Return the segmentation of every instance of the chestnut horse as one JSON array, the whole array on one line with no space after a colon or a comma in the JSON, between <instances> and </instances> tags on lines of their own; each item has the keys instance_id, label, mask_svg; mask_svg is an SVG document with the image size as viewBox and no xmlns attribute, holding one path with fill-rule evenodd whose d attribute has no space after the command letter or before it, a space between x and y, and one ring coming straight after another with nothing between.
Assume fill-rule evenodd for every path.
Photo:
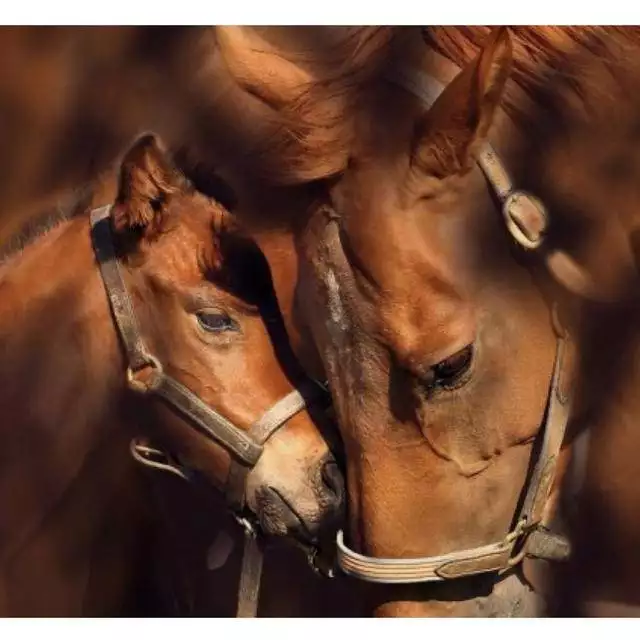
<instances>
[{"instance_id":1,"label":"chestnut horse","mask_svg":"<svg viewBox=\"0 0 640 640\"><path fill-rule=\"evenodd\" d=\"M603 399L597 393L617 356L629 349L636 310L624 295L637 287L634 240L634 157L637 29L532 27L515 30L515 72L510 75L512 53L508 35L497 34L473 63L467 66L483 28L438 29L428 38L465 68L461 74L448 58L426 49L420 32L410 29L391 42L392 60L355 87L363 96L342 104L344 117L317 129L321 163L333 180L305 191L305 157L289 168L299 190L283 194L254 183L255 202L238 207L238 216L269 202L267 192L293 220L289 234L267 233L259 240L274 273L276 291L295 346L311 373L328 376L347 453L350 527L340 542L343 569L367 580L408 584L380 591L380 615L525 615L537 610L537 601L519 566L523 559L566 557L566 541L547 532L573 437L586 431L600 434L583 489L589 525L578 534L575 564L584 599L635 601L634 525L634 491L621 456L633 454L634 447L613 448L609 442L624 444L635 414L632 375L615 375L616 392ZM230 67L255 96L286 96L306 72L285 56L269 57L269 42L256 46L256 30L238 28L222 46ZM314 114L314 102L335 105L324 81L295 97L287 115ZM569 298L567 292L602 301L624 300L602 310ZM598 506L604 503L611 527L594 527ZM512 253L514 238L520 248L539 252L539 262ZM257 71L267 63L281 70L264 80ZM588 365L576 372L572 356L577 351ZM301 333L312 337L318 352L310 354ZM505 205L505 219L495 215L496 199ZM603 325L617 334L603 345ZM570 388L580 391L570 414ZM550 230L541 199L552 214ZM595 266L606 259L607 271Z\"/></svg>"},{"instance_id":2,"label":"chestnut horse","mask_svg":"<svg viewBox=\"0 0 640 640\"><path fill-rule=\"evenodd\" d=\"M636 144L639 35L636 29L527 27L513 31L514 49L506 30L493 33L475 61L473 28L437 29L427 37L463 68L425 49L420 37L402 43L377 88L377 113L363 114L348 170L334 183L328 202L315 210L298 234L300 310L310 329L329 380L346 449L350 528L339 540L341 566L355 577L395 585L381 595L380 615L529 615L537 609L529 580L536 580L521 564L566 557L566 542L548 531L575 437L592 434L574 540L576 551L568 573L567 603L610 601L639 605L635 541L639 531L637 483L632 480L636 448L637 374L638 277L634 241L637 218ZM577 353L584 366L574 367Z\"/></svg>"},{"instance_id":3,"label":"chestnut horse","mask_svg":"<svg viewBox=\"0 0 640 640\"><path fill-rule=\"evenodd\" d=\"M2 577L0 605L5 615L107 615L127 613L138 588L136 569L146 551L148 514L139 509L140 496L134 483L127 441L141 429L179 454L180 462L220 487L232 490L233 505L244 518L254 514L266 533L296 537L306 544L316 540L341 512L342 488L336 465L299 392L294 392L298 372L283 366L278 347L271 340L267 279L257 251L235 231L222 207L199 193L175 170L152 136L144 136L124 156L117 195L110 215L75 216L39 233L2 263L0 274L2 317L2 409L4 433L0 488L4 515L0 535ZM136 352L149 358L135 363ZM142 385L144 394L131 393Z\"/></svg>"}]
</instances>

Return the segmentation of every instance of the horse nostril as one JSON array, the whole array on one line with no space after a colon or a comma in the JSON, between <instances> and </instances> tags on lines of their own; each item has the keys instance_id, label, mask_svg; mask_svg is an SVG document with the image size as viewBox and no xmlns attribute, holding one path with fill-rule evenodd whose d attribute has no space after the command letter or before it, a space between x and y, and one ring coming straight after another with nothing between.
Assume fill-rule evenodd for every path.
<instances>
[{"instance_id":1,"label":"horse nostril","mask_svg":"<svg viewBox=\"0 0 640 640\"><path fill-rule=\"evenodd\" d=\"M335 498L336 503L339 505L344 501L344 482L342 474L337 463L333 457L330 457L324 461L321 467L321 476L325 486Z\"/></svg>"}]
</instances>

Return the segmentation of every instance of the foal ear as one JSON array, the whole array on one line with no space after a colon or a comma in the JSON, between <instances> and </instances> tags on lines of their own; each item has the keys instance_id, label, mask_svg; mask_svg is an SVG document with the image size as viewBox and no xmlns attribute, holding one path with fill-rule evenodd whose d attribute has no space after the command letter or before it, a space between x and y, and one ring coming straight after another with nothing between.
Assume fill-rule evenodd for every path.
<instances>
[{"instance_id":1,"label":"foal ear","mask_svg":"<svg viewBox=\"0 0 640 640\"><path fill-rule=\"evenodd\" d=\"M168 201L172 195L180 191L184 180L178 171L174 168L160 142L154 135L149 134L138 138L124 156L120 170L118 194L113 214L113 228L118 233L137 231L145 233L153 229L158 230Z\"/></svg>"},{"instance_id":2,"label":"foal ear","mask_svg":"<svg viewBox=\"0 0 640 640\"><path fill-rule=\"evenodd\" d=\"M472 166L474 153L486 138L503 95L505 84L511 68L512 50L510 37L505 27L499 27L492 34L489 41L475 61L468 66L451 82L418 124L414 141L412 163L428 174L440 178L465 172Z\"/></svg>"}]
</instances>

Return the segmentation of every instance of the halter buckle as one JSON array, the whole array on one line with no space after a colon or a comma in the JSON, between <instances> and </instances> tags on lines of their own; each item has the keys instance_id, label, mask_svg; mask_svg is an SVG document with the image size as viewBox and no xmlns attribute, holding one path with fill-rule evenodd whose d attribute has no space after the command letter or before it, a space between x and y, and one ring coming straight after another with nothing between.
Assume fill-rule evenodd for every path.
<instances>
[{"instance_id":1,"label":"halter buckle","mask_svg":"<svg viewBox=\"0 0 640 640\"><path fill-rule=\"evenodd\" d=\"M256 527L247 517L239 515L233 511L232 513L234 518L239 525L244 529L245 535L253 537L257 537L258 532Z\"/></svg>"},{"instance_id":2,"label":"halter buckle","mask_svg":"<svg viewBox=\"0 0 640 640\"><path fill-rule=\"evenodd\" d=\"M507 561L503 569L498 572L499 576L514 566L518 565L522 561L526 555L526 542L528 535L533 528L527 525L527 518L525 517L520 519L515 528L506 535L505 542L508 544L512 544L514 549L518 546L518 552L511 556Z\"/></svg>"},{"instance_id":3,"label":"halter buckle","mask_svg":"<svg viewBox=\"0 0 640 640\"><path fill-rule=\"evenodd\" d=\"M548 223L548 216L545 206L536 196L520 190L513 190L504 200L502 209L506 225L511 235L518 244L524 248L530 250L538 249L542 244Z\"/></svg>"},{"instance_id":4,"label":"halter buckle","mask_svg":"<svg viewBox=\"0 0 640 640\"><path fill-rule=\"evenodd\" d=\"M157 379L158 375L163 373L163 367L159 360L151 354L148 353L146 362L141 366L134 369L130 366L127 368L126 375L127 383L130 389L138 393L144 394L150 391L154 385L154 379ZM154 374L152 374L148 381L143 381L136 377L140 372L150 369L149 368L153 369Z\"/></svg>"},{"instance_id":5,"label":"halter buckle","mask_svg":"<svg viewBox=\"0 0 640 640\"><path fill-rule=\"evenodd\" d=\"M307 560L309 566L315 574L325 578L333 579L336 575L334 563L326 563L321 562L321 556L319 548L315 546L306 546L305 549Z\"/></svg>"}]
</instances>

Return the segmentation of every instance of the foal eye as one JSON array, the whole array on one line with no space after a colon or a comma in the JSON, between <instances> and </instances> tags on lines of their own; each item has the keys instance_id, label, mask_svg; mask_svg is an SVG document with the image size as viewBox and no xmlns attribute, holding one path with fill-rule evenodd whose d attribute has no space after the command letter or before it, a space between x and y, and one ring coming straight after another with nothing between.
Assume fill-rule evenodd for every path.
<instances>
[{"instance_id":1,"label":"foal eye","mask_svg":"<svg viewBox=\"0 0 640 640\"><path fill-rule=\"evenodd\" d=\"M196 315L199 325L205 330L209 332L218 333L237 329L237 324L230 316L225 313L209 311L202 311L195 314Z\"/></svg>"},{"instance_id":2,"label":"foal eye","mask_svg":"<svg viewBox=\"0 0 640 640\"><path fill-rule=\"evenodd\" d=\"M432 367L435 383L445 387L450 386L454 386L459 380L470 368L473 358L473 345L471 344L465 347L451 356Z\"/></svg>"}]
</instances>

